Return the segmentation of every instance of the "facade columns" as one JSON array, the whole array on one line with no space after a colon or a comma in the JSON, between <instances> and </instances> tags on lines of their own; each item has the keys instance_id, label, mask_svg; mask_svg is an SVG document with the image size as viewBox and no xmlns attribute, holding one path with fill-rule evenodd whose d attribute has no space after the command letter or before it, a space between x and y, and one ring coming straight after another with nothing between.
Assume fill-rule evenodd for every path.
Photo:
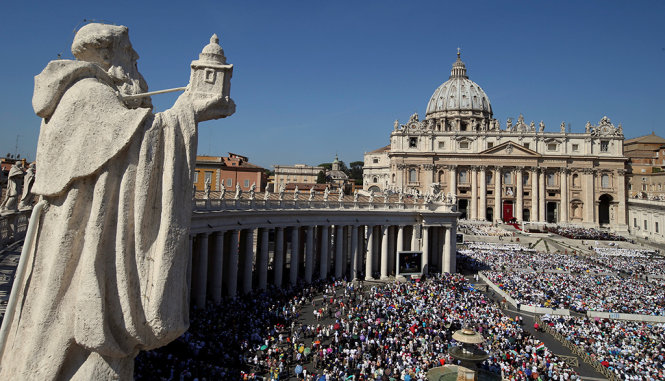
<instances>
[{"instance_id":1,"label":"facade columns","mask_svg":"<svg viewBox=\"0 0 665 381\"><path fill-rule=\"evenodd\" d=\"M539 174L539 221L544 222L546 221L546 184L545 179L546 171L543 167Z\"/></svg>"},{"instance_id":2,"label":"facade columns","mask_svg":"<svg viewBox=\"0 0 665 381\"><path fill-rule=\"evenodd\" d=\"M487 185L486 166L480 166L479 178L480 183L479 206L477 215L477 219L481 221L485 221L487 212L487 191L486 187Z\"/></svg>"},{"instance_id":3,"label":"facade columns","mask_svg":"<svg viewBox=\"0 0 665 381\"><path fill-rule=\"evenodd\" d=\"M202 233L197 235L197 257L198 257L196 262L197 266L196 271L194 301L195 305L200 308L205 308L206 298L207 275L208 259L208 249L209 233Z\"/></svg>"},{"instance_id":4,"label":"facade columns","mask_svg":"<svg viewBox=\"0 0 665 381\"><path fill-rule=\"evenodd\" d=\"M211 294L211 298L215 304L221 303L222 291L222 286L224 239L224 231L219 231L214 234L214 241L213 256L211 262L209 271L210 275L208 279L208 289Z\"/></svg>"},{"instance_id":5,"label":"facade columns","mask_svg":"<svg viewBox=\"0 0 665 381\"><path fill-rule=\"evenodd\" d=\"M455 165L451 165L448 167L450 172L449 183L449 192L456 196L454 197L456 200L457 190L457 166Z\"/></svg>"},{"instance_id":6,"label":"facade columns","mask_svg":"<svg viewBox=\"0 0 665 381\"><path fill-rule=\"evenodd\" d=\"M626 169L618 169L616 172L616 186L618 198L618 202L617 219L616 223L621 226L627 224L626 207L626 186L625 177ZM612 224L614 221L611 221Z\"/></svg>"},{"instance_id":7,"label":"facade columns","mask_svg":"<svg viewBox=\"0 0 665 381\"><path fill-rule=\"evenodd\" d=\"M343 252L344 244L343 225L336 225L335 228L335 279L341 279L343 271Z\"/></svg>"},{"instance_id":8,"label":"facade columns","mask_svg":"<svg viewBox=\"0 0 665 381\"><path fill-rule=\"evenodd\" d=\"M595 193L594 184L594 170L590 168L586 168L583 172L584 174L584 179L586 187L585 189L584 212L584 219L583 221L590 224L594 224L595 201L594 198Z\"/></svg>"},{"instance_id":9,"label":"facade columns","mask_svg":"<svg viewBox=\"0 0 665 381\"><path fill-rule=\"evenodd\" d=\"M470 220L477 220L478 204L478 174L477 167L473 166L470 171L471 175L471 213L469 217Z\"/></svg>"},{"instance_id":10,"label":"facade columns","mask_svg":"<svg viewBox=\"0 0 665 381\"><path fill-rule=\"evenodd\" d=\"M516 183L517 181L516 188L516 217L518 221L523 221L523 204L524 206L523 199L523 167L516 167Z\"/></svg>"},{"instance_id":11,"label":"facade columns","mask_svg":"<svg viewBox=\"0 0 665 381\"><path fill-rule=\"evenodd\" d=\"M292 229L291 246L290 269L290 278L289 280L291 285L296 285L298 276L299 258L299 226L294 226Z\"/></svg>"},{"instance_id":12,"label":"facade columns","mask_svg":"<svg viewBox=\"0 0 665 381\"><path fill-rule=\"evenodd\" d=\"M568 180L568 176L569 170L566 168L562 168L560 174L561 179L560 184L561 205L560 210L560 222L567 223L569 220L568 214L569 208L568 193L569 195Z\"/></svg>"},{"instance_id":13,"label":"facade columns","mask_svg":"<svg viewBox=\"0 0 665 381\"><path fill-rule=\"evenodd\" d=\"M274 262L273 264L274 270L274 277L273 282L276 287L281 287L283 280L284 254L284 227L277 227L275 230Z\"/></svg>"},{"instance_id":14,"label":"facade columns","mask_svg":"<svg viewBox=\"0 0 665 381\"><path fill-rule=\"evenodd\" d=\"M314 269L314 262L313 264L314 256L314 242L313 238L314 230L312 225L307 227L306 235L305 258L305 283L311 283Z\"/></svg>"},{"instance_id":15,"label":"facade columns","mask_svg":"<svg viewBox=\"0 0 665 381\"><path fill-rule=\"evenodd\" d=\"M328 254L329 242L328 229L329 229L328 225L322 225L321 228L320 256L320 276L319 274L320 279L326 279L328 275Z\"/></svg>"},{"instance_id":16,"label":"facade columns","mask_svg":"<svg viewBox=\"0 0 665 381\"><path fill-rule=\"evenodd\" d=\"M456 273L456 225L452 225L448 230L450 235L449 239L449 243L450 273Z\"/></svg>"},{"instance_id":17,"label":"facade columns","mask_svg":"<svg viewBox=\"0 0 665 381\"><path fill-rule=\"evenodd\" d=\"M354 225L351 228L351 279L356 280L357 278L359 254L358 241L358 226Z\"/></svg>"},{"instance_id":18,"label":"facade columns","mask_svg":"<svg viewBox=\"0 0 665 381\"><path fill-rule=\"evenodd\" d=\"M232 297L235 297L237 294L238 273L239 241L239 230L232 230L231 233L230 251L229 256L227 276L225 279L227 280L227 294Z\"/></svg>"},{"instance_id":19,"label":"facade columns","mask_svg":"<svg viewBox=\"0 0 665 381\"><path fill-rule=\"evenodd\" d=\"M246 294L252 291L252 274L253 264L255 252L253 242L254 244L254 229L246 229L245 240L245 248L243 266L243 293Z\"/></svg>"},{"instance_id":20,"label":"facade columns","mask_svg":"<svg viewBox=\"0 0 665 381\"><path fill-rule=\"evenodd\" d=\"M501 175L501 171L500 167L496 167L494 174L494 182L495 186L494 193L494 206L493 215L495 223L501 221L502 212L501 214L502 207L501 204L501 182L502 180Z\"/></svg>"},{"instance_id":21,"label":"facade columns","mask_svg":"<svg viewBox=\"0 0 665 381\"><path fill-rule=\"evenodd\" d=\"M417 225L413 225L412 228L411 242L410 247L410 251L415 251L419 249L418 244L417 235L416 237L417 229Z\"/></svg>"},{"instance_id":22,"label":"facade columns","mask_svg":"<svg viewBox=\"0 0 665 381\"><path fill-rule=\"evenodd\" d=\"M423 274L427 274L428 270L429 258L429 226L422 226L422 255L421 267Z\"/></svg>"},{"instance_id":23,"label":"facade columns","mask_svg":"<svg viewBox=\"0 0 665 381\"><path fill-rule=\"evenodd\" d=\"M539 189L538 185L539 179L539 168L534 167L531 174L531 185L532 205L532 209L530 215L530 221L539 221L539 215L540 217L539 208Z\"/></svg>"},{"instance_id":24,"label":"facade columns","mask_svg":"<svg viewBox=\"0 0 665 381\"><path fill-rule=\"evenodd\" d=\"M374 227L375 226L367 225L366 229L367 239L367 248L365 264L365 280L373 280L372 274L373 263L373 243L374 239L373 235Z\"/></svg>"},{"instance_id":25,"label":"facade columns","mask_svg":"<svg viewBox=\"0 0 665 381\"><path fill-rule=\"evenodd\" d=\"M389 233L389 226L383 224L382 228L381 247L381 259L380 257L381 265L381 279L388 279L388 272L389 268L388 259L389 236L388 231Z\"/></svg>"},{"instance_id":26,"label":"facade columns","mask_svg":"<svg viewBox=\"0 0 665 381\"><path fill-rule=\"evenodd\" d=\"M399 224L398 229L397 236L397 240L396 253L399 253L400 251L404 251L404 226Z\"/></svg>"},{"instance_id":27,"label":"facade columns","mask_svg":"<svg viewBox=\"0 0 665 381\"><path fill-rule=\"evenodd\" d=\"M445 234L443 251L442 256L442 272L448 273L452 273L451 270L451 228L447 225L445 228Z\"/></svg>"}]
</instances>

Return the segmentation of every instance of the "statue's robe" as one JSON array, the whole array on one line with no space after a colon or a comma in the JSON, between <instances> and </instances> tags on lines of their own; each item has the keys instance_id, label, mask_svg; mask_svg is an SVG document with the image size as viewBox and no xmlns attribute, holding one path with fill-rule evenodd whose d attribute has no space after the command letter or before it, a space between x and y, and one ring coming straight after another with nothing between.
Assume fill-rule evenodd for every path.
<instances>
[{"instance_id":1,"label":"statue's robe","mask_svg":"<svg viewBox=\"0 0 665 381\"><path fill-rule=\"evenodd\" d=\"M17 208L19 196L21 178L24 176L24 172L15 164L11 168L8 174L7 185L5 196L1 205L0 206L7 209L11 210L15 210Z\"/></svg>"},{"instance_id":2,"label":"statue's robe","mask_svg":"<svg viewBox=\"0 0 665 381\"><path fill-rule=\"evenodd\" d=\"M139 350L155 348L174 340L188 328L188 239L191 214L191 183L196 151L196 125L192 109L177 107L155 115L147 108L129 109L118 97L111 79L98 66L84 62L59 60L51 62L35 80L34 109L43 118L36 157L41 169L31 190L49 203L41 218L14 316L0 366L0 379L83 379L132 378L134 358Z\"/></svg>"}]
</instances>

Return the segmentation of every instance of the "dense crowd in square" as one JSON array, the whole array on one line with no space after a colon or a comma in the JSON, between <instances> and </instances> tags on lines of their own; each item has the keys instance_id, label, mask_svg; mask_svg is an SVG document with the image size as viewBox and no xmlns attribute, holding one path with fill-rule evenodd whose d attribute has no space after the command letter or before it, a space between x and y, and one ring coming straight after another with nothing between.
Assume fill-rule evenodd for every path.
<instances>
[{"instance_id":1,"label":"dense crowd in square","mask_svg":"<svg viewBox=\"0 0 665 381\"><path fill-rule=\"evenodd\" d=\"M597 255L596 261L615 271L621 271L629 274L648 275L665 275L665 258L656 254L656 252L652 250L622 248L610 247L595 247L594 250Z\"/></svg>"},{"instance_id":2,"label":"dense crowd in square","mask_svg":"<svg viewBox=\"0 0 665 381\"><path fill-rule=\"evenodd\" d=\"M498 226L480 224L476 224L460 222L458 225L458 230L470 234L478 236L510 237L514 236L514 233L506 230Z\"/></svg>"},{"instance_id":3,"label":"dense crowd in square","mask_svg":"<svg viewBox=\"0 0 665 381\"><path fill-rule=\"evenodd\" d=\"M644 322L628 321L552 315L543 318L543 321L569 341L591 356L620 380L654 380L665 379L665 324Z\"/></svg>"},{"instance_id":4,"label":"dense crowd in square","mask_svg":"<svg viewBox=\"0 0 665 381\"><path fill-rule=\"evenodd\" d=\"M491 354L482 364L482 368L511 379L536 379L569 380L578 379L577 373L521 327L518 321L503 314L498 307L467 283L463 276L443 274L419 282L393 283L360 289L352 283L342 282L320 283L297 292L273 290L267 293L251 295L200 310L194 310L189 331L175 342L163 348L141 354L136 360L135 379L258 379L258 375L270 379L284 379L295 374L305 380L317 380L324 375L326 380L361 379L393 380L424 380L428 370L442 364L456 363L447 350L456 343L452 338L453 332L469 325L473 325L486 340L482 347ZM305 305L313 305L317 324L301 324L299 318ZM313 297L321 292L324 297L319 301Z\"/></svg>"},{"instance_id":5,"label":"dense crowd in square","mask_svg":"<svg viewBox=\"0 0 665 381\"><path fill-rule=\"evenodd\" d=\"M575 226L561 226L557 225L555 226L548 226L547 231L570 239L593 240L625 241L627 241L625 237L619 235L609 231L592 228Z\"/></svg>"}]
</instances>

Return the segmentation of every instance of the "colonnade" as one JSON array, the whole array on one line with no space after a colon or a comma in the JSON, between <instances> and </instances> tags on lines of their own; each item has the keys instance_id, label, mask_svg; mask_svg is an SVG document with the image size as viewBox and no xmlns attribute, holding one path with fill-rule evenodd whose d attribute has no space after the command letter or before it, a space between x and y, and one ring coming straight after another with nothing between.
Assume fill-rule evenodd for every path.
<instances>
[{"instance_id":1,"label":"colonnade","mask_svg":"<svg viewBox=\"0 0 665 381\"><path fill-rule=\"evenodd\" d=\"M424 222L412 224L372 223L301 224L289 226L247 226L218 229L193 233L190 237L191 257L190 278L192 303L202 308L208 300L218 304L224 296L233 296L267 288L270 284L277 287L294 286L300 282L309 283L316 279L324 279L330 277L358 280L387 279L396 275L396 261L397 253L408 250L423 251L422 265L425 272L455 272L456 234L455 215L450 215L445 223L429 224Z\"/></svg>"}]
</instances>

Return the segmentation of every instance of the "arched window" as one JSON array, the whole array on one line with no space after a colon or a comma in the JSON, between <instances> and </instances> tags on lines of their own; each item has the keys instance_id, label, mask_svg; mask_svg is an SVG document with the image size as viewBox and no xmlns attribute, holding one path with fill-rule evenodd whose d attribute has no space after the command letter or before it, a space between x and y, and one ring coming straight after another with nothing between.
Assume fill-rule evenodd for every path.
<instances>
[{"instance_id":1,"label":"arched window","mask_svg":"<svg viewBox=\"0 0 665 381\"><path fill-rule=\"evenodd\" d=\"M377 183L378 182L378 178L376 177L377 176L373 177L373 183Z\"/></svg>"},{"instance_id":2,"label":"arched window","mask_svg":"<svg viewBox=\"0 0 665 381\"><path fill-rule=\"evenodd\" d=\"M573 174L572 179L572 183L573 187L578 187L580 186L580 182L579 175L577 174Z\"/></svg>"},{"instance_id":3,"label":"arched window","mask_svg":"<svg viewBox=\"0 0 665 381\"><path fill-rule=\"evenodd\" d=\"M503 180L504 184L512 184L512 174L509 172L505 172L503 175Z\"/></svg>"},{"instance_id":4,"label":"arched window","mask_svg":"<svg viewBox=\"0 0 665 381\"><path fill-rule=\"evenodd\" d=\"M529 179L529 173L523 173L523 185L528 185Z\"/></svg>"},{"instance_id":5,"label":"arched window","mask_svg":"<svg viewBox=\"0 0 665 381\"><path fill-rule=\"evenodd\" d=\"M608 188L610 187L609 180L609 175L607 174L603 174L601 177L601 187L604 188Z\"/></svg>"},{"instance_id":6,"label":"arched window","mask_svg":"<svg viewBox=\"0 0 665 381\"><path fill-rule=\"evenodd\" d=\"M459 182L462 183L468 183L468 174L467 170L461 170L459 173Z\"/></svg>"}]
</instances>

